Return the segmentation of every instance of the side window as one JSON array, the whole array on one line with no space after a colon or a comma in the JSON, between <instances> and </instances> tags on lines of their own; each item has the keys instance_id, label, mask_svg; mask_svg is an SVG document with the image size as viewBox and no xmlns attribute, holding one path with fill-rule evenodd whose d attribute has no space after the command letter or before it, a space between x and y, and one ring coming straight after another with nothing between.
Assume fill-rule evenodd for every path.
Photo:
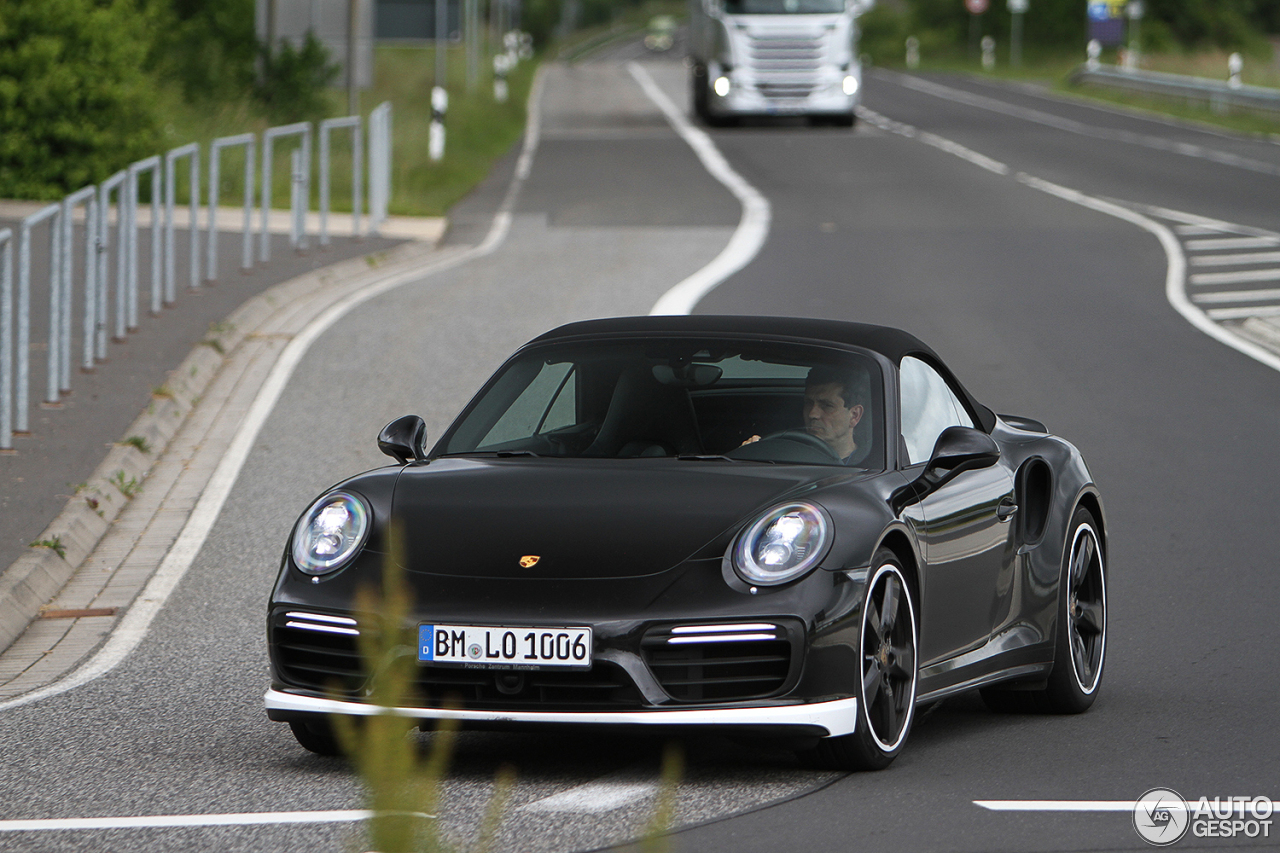
<instances>
[{"instance_id":1,"label":"side window","mask_svg":"<svg viewBox=\"0 0 1280 853\"><path fill-rule=\"evenodd\" d=\"M573 418L572 382L566 382L573 367L571 363L561 362L542 366L539 372L505 411L479 444L479 449L530 437L543 430L573 422L551 424L552 416L558 411L562 417ZM568 390L567 412L561 408L561 402L566 396Z\"/></svg>"},{"instance_id":2,"label":"side window","mask_svg":"<svg viewBox=\"0 0 1280 853\"><path fill-rule=\"evenodd\" d=\"M974 425L958 398L940 375L926 363L914 357L904 357L900 365L902 438L905 442L910 464L917 464L927 461L940 434L948 427L956 425L970 427Z\"/></svg>"}]
</instances>

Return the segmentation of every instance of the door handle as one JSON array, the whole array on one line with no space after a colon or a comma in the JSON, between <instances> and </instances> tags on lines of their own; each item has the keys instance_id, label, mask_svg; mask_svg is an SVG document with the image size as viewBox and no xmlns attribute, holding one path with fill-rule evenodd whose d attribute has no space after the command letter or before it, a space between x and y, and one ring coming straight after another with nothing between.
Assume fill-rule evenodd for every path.
<instances>
[{"instance_id":1,"label":"door handle","mask_svg":"<svg viewBox=\"0 0 1280 853\"><path fill-rule=\"evenodd\" d=\"M1008 522L1017 511L1018 507L1011 497L1006 497L1001 500L997 507L997 517L1000 522Z\"/></svg>"}]
</instances>

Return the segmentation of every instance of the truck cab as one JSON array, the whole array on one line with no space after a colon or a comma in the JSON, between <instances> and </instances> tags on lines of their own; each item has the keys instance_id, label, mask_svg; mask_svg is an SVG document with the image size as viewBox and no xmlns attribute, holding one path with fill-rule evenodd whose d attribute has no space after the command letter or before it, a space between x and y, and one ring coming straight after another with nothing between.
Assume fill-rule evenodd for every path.
<instances>
[{"instance_id":1,"label":"truck cab","mask_svg":"<svg viewBox=\"0 0 1280 853\"><path fill-rule=\"evenodd\" d=\"M690 0L690 44L692 99L695 113L710 125L724 125L742 116L796 115L852 127L862 88L862 71L858 53L858 17L870 8L875 0Z\"/></svg>"}]
</instances>

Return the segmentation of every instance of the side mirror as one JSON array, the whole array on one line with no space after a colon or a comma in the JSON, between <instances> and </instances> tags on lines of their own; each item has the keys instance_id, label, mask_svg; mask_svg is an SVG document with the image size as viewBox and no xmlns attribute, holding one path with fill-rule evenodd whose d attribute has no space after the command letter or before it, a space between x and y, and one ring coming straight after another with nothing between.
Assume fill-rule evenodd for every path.
<instances>
[{"instance_id":1,"label":"side mirror","mask_svg":"<svg viewBox=\"0 0 1280 853\"><path fill-rule=\"evenodd\" d=\"M426 458L425 445L427 436L425 423L422 418L416 415L408 415L397 419L386 425L378 435L378 447L381 452L396 459L399 464L407 464L410 460L422 461Z\"/></svg>"},{"instance_id":2,"label":"side mirror","mask_svg":"<svg viewBox=\"0 0 1280 853\"><path fill-rule=\"evenodd\" d=\"M968 427L952 426L944 430L939 436L930 459L916 480L896 490L889 501L896 514L909 504L921 500L965 471L985 468L995 464L1000 458L999 448L991 437L982 431Z\"/></svg>"},{"instance_id":3,"label":"side mirror","mask_svg":"<svg viewBox=\"0 0 1280 853\"><path fill-rule=\"evenodd\" d=\"M939 477L938 485L965 471L989 467L997 462L1000 455L998 447L992 438L984 432L967 427L953 426L944 430L938 438L931 457L925 468L924 476Z\"/></svg>"}]
</instances>

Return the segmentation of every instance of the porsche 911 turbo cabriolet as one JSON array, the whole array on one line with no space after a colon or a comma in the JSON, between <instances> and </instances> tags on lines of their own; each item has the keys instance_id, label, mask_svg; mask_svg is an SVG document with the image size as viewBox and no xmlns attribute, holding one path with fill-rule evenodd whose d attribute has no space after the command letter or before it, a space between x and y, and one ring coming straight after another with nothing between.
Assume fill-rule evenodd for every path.
<instances>
[{"instance_id":1,"label":"porsche 911 turbo cabriolet","mask_svg":"<svg viewBox=\"0 0 1280 853\"><path fill-rule=\"evenodd\" d=\"M391 712L426 728L447 717L467 727L532 728L564 725L731 733L784 739L809 762L826 767L874 769L888 765L904 747L918 705L977 688L994 709L1079 713L1094 703L1102 677L1106 640L1106 524L1100 495L1078 450L1031 418L995 414L973 397L926 344L900 330L835 321L786 318L684 316L623 318L573 323L543 334L511 355L430 449L421 417L405 416L384 427L377 443L395 463L339 482L303 512L290 536L267 612L272 681L265 700L270 719L287 722L303 747L326 754L338 750L330 719L378 714L357 648L363 620L355 599L394 559L410 589L414 701Z\"/></svg>"}]
</instances>

